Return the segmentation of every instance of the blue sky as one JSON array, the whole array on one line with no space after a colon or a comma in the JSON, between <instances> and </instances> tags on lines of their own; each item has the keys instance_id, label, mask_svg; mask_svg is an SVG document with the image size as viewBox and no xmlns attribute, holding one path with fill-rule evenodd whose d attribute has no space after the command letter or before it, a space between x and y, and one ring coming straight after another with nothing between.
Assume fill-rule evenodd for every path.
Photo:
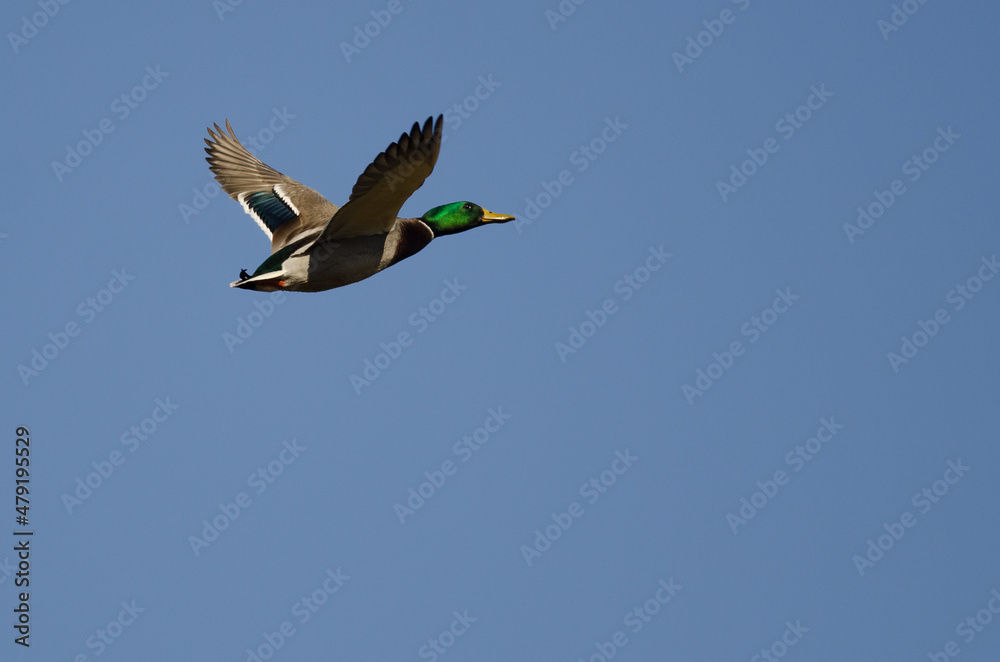
<instances>
[{"instance_id":1,"label":"blue sky","mask_svg":"<svg viewBox=\"0 0 1000 662\"><path fill-rule=\"evenodd\" d=\"M158 5L17 0L3 9L7 197L0 239L7 275L2 391L4 442L0 574L4 659L75 660L689 660L995 659L1000 649L996 450L1000 243L996 222L996 8L985 3L768 3L751 0L676 3L514 2L475 7L407 0L361 3L182 2ZM228 283L267 257L267 239L240 207L213 187L202 149L207 126L227 120L265 162L341 204L370 160L416 121L445 112L445 141L434 173L402 208L405 217L454 200L469 200L519 221L442 238L412 258L354 286L316 294L272 295L234 290ZM16 587L15 462L17 426L30 430L30 587ZM30 592L30 651L15 643L14 617L21 590Z\"/></svg>"}]
</instances>

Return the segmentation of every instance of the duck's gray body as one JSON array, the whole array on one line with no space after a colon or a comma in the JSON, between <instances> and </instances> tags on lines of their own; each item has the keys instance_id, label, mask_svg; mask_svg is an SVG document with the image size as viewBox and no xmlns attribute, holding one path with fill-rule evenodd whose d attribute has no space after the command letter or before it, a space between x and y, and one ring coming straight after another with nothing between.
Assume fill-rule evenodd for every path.
<instances>
[{"instance_id":1,"label":"duck's gray body","mask_svg":"<svg viewBox=\"0 0 1000 662\"><path fill-rule=\"evenodd\" d=\"M307 252L297 254L295 246L289 246L289 255L285 257L276 254L271 257L281 259L280 265L267 262L251 278L231 283L235 287L264 291L287 290L306 292L317 292L344 286L367 278L415 254L428 245L434 237L433 230L419 219L405 219L399 218L389 233L380 235L361 236L336 240L321 240L311 244ZM283 281L284 285L279 286L275 280ZM307 238L302 244L312 241Z\"/></svg>"},{"instance_id":2,"label":"duck's gray body","mask_svg":"<svg viewBox=\"0 0 1000 662\"><path fill-rule=\"evenodd\" d=\"M430 117L421 128L418 124L376 157L359 178L347 203L339 208L318 193L262 163L240 144L227 120L228 135L216 125L206 140L209 166L224 190L245 209L271 239L272 254L248 277L232 283L233 287L265 291L283 290L317 292L350 284L366 278L420 251L435 238L434 230L420 219L396 217L400 208L431 172L437 159L442 135L442 116L434 123Z\"/></svg>"}]
</instances>

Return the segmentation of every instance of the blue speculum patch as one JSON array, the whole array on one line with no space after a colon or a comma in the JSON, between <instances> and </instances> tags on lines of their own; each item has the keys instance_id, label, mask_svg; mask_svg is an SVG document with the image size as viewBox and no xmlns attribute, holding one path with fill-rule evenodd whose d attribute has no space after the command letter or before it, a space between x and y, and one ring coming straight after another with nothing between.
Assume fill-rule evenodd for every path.
<instances>
[{"instance_id":1,"label":"blue speculum patch","mask_svg":"<svg viewBox=\"0 0 1000 662\"><path fill-rule=\"evenodd\" d=\"M255 211L272 233L283 224L295 218L297 214L276 194L272 190L253 193L246 196L245 201L248 206Z\"/></svg>"}]
</instances>

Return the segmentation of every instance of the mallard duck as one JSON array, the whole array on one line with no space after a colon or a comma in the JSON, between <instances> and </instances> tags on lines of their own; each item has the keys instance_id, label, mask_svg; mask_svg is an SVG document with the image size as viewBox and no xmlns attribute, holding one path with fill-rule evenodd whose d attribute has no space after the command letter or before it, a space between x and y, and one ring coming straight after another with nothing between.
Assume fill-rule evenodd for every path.
<instances>
[{"instance_id":1,"label":"mallard duck","mask_svg":"<svg viewBox=\"0 0 1000 662\"><path fill-rule=\"evenodd\" d=\"M225 133L217 124L207 130L211 139L206 139L209 166L224 191L241 204L271 240L271 254L251 275L243 271L232 287L262 291L323 291L363 280L419 252L436 237L458 233L489 223L506 223L515 217L491 212L476 204L462 201L435 207L418 218L396 218L404 202L421 186L437 162L442 136L442 116L427 119L422 128L417 123L375 158L358 179L347 202L339 208L317 192L275 170L254 157L239 141L227 119Z\"/></svg>"}]
</instances>

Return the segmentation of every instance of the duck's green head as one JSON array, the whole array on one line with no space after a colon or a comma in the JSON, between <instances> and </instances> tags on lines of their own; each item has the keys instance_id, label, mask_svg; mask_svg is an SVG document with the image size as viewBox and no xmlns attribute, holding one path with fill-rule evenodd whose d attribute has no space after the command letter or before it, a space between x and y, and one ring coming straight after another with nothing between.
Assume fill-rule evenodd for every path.
<instances>
[{"instance_id":1,"label":"duck's green head","mask_svg":"<svg viewBox=\"0 0 1000 662\"><path fill-rule=\"evenodd\" d=\"M439 236L461 232L474 228L487 223L504 223L514 220L514 216L493 213L471 202L460 201L433 208L425 213L421 218L432 230L435 236Z\"/></svg>"}]
</instances>

